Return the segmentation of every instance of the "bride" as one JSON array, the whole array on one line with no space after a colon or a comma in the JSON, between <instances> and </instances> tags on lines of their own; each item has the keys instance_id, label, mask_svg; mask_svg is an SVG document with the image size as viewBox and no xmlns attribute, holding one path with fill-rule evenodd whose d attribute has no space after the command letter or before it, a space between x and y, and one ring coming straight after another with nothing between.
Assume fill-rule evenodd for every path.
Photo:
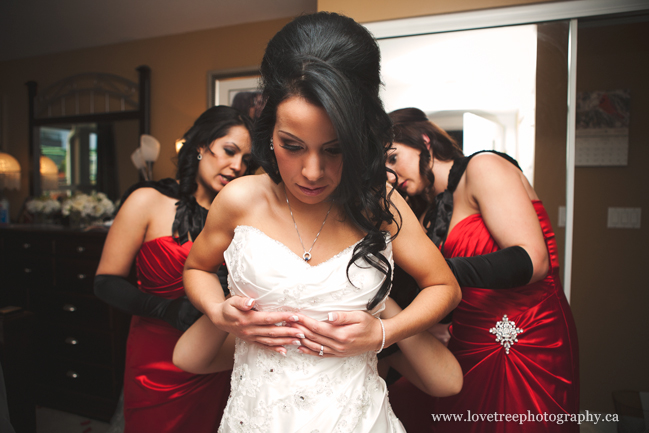
<instances>
[{"instance_id":1,"label":"bride","mask_svg":"<svg viewBox=\"0 0 649 433\"><path fill-rule=\"evenodd\" d=\"M274 36L267 46L261 69L265 106L257 122L252 153L268 174L234 180L213 201L203 232L196 240L185 264L184 281L188 297L205 315L188 330L175 348L174 363L185 370L202 373L226 368L232 362L231 345L221 346L229 332L236 337L231 393L219 431L300 432L404 432L389 405L385 384L377 372L376 353L399 341L404 355L398 363L426 392L442 395L458 393L462 374L454 358L425 331L459 303L460 289L437 248L430 242L404 200L386 185L385 152L390 143L390 121L379 98L379 48L370 34L352 19L327 12L298 17ZM409 273L424 290L403 313L390 301L385 309L395 263ZM224 259L230 272L229 289L234 296L224 299L216 272Z\"/></svg>"}]
</instances>

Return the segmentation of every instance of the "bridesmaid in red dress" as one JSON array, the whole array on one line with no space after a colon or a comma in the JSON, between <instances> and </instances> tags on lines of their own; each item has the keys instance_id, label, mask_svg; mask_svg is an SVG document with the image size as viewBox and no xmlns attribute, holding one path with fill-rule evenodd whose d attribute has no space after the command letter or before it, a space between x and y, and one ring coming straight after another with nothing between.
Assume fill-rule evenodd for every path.
<instances>
[{"instance_id":1,"label":"bridesmaid in red dress","mask_svg":"<svg viewBox=\"0 0 649 433\"><path fill-rule=\"evenodd\" d=\"M177 181L172 179L137 184L128 191L107 237L95 280L95 293L102 300L133 315L128 338L124 382L124 416L126 433L201 433L216 432L229 394L230 371L207 375L195 375L182 371L172 364L173 348L181 335L202 314L192 306L185 295L182 278L184 264L193 242L202 230L208 209L217 193L232 180L244 174L248 166L252 120L231 107L217 106L205 111L184 136L185 142L178 155ZM132 286L126 279L135 258L139 287Z\"/></svg>"},{"instance_id":2,"label":"bridesmaid in red dress","mask_svg":"<svg viewBox=\"0 0 649 433\"><path fill-rule=\"evenodd\" d=\"M579 432L579 426L565 418L579 412L578 344L575 324L560 281L557 248L549 218L540 200L514 160L507 155L495 152L482 152L466 157L450 137L430 121L420 109L409 108L391 112L394 128L394 145L387 158L387 167L393 171L388 177L409 199L429 237L441 248L462 289L462 301L453 312L448 347L457 358L464 373L463 390L457 396L435 399L424 395L403 379L395 383L390 390L394 410L409 431L466 432ZM395 271L394 296L413 285ZM458 414L462 421L433 421L433 415ZM437 325L431 332L443 336L447 325Z\"/></svg>"}]
</instances>

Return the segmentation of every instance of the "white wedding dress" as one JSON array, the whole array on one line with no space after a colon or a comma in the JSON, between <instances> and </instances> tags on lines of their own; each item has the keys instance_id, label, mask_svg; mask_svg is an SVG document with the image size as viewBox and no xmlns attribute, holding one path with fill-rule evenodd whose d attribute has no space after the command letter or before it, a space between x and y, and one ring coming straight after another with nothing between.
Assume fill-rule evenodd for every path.
<instances>
[{"instance_id":1,"label":"white wedding dress","mask_svg":"<svg viewBox=\"0 0 649 433\"><path fill-rule=\"evenodd\" d=\"M386 383L378 376L376 353L370 352L349 358L321 357L301 354L295 346L287 346L286 356L237 338L231 385L231 394L218 432L293 433L364 432L406 432L394 414L388 401ZM311 266L285 246L254 227L238 226L235 230L234 238L224 254L229 271L229 287L232 294L254 298L259 311L295 311L318 320L326 320L328 312L339 311L365 310L368 302L375 295L385 278L383 274L364 262L350 267L349 276L353 285L348 281L346 269L353 252L354 244L330 259L316 266ZM383 254L392 262L392 249L389 243ZM383 307L383 302L372 312L376 315Z\"/></svg>"}]
</instances>

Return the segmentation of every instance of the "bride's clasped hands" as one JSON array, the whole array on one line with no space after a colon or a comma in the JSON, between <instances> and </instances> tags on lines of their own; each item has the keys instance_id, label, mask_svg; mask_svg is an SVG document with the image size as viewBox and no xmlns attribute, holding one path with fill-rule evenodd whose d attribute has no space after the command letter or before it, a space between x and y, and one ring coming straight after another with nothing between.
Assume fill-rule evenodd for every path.
<instances>
[{"instance_id":1,"label":"bride's clasped hands","mask_svg":"<svg viewBox=\"0 0 649 433\"><path fill-rule=\"evenodd\" d=\"M298 312L264 312L256 310L254 299L237 296L231 296L219 306L219 312L208 313L213 322L226 322L230 325L221 328L241 339L264 346L281 354L286 354L286 346L297 346L299 351L307 355L347 357L381 349L384 327L390 326L388 319L383 321L383 326L375 317L364 311L346 311L332 312L327 315L327 320L319 321ZM385 341L384 347L390 345Z\"/></svg>"}]
</instances>

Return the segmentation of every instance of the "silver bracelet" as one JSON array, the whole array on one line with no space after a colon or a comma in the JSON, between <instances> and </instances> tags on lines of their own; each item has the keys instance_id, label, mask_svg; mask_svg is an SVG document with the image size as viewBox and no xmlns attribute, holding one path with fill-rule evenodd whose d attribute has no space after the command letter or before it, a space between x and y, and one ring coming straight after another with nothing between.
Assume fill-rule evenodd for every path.
<instances>
[{"instance_id":1,"label":"silver bracelet","mask_svg":"<svg viewBox=\"0 0 649 433\"><path fill-rule=\"evenodd\" d=\"M385 330L384 325L381 318L379 317L377 317L381 325L382 329L382 340L381 347L374 353L378 354L383 350L385 343Z\"/></svg>"}]
</instances>

